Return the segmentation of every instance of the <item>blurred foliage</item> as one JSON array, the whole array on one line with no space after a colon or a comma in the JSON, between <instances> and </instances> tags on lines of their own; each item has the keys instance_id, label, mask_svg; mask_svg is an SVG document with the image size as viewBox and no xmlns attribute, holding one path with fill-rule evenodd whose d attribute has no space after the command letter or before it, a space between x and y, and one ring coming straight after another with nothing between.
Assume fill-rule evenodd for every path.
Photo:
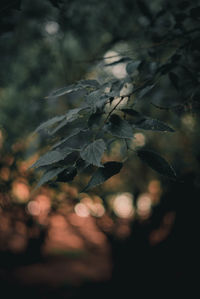
<instances>
[{"instance_id":1,"label":"blurred foliage","mask_svg":"<svg viewBox=\"0 0 200 299\"><path fill-rule=\"evenodd\" d=\"M161 278L160 272L166 279L173 273L175 282L182 269L181 264L190 250L195 223L196 200L198 199L200 182L199 177L200 148L199 139L199 61L200 57L199 46L199 1L157 0L148 1L114 0L105 1L89 0L34 0L7 0L0 3L0 148L1 152L0 163L0 252L2 257L3 268L7 269L7 263L13 257L14 262L13 267L20 264L19 254L23 253L23 264L41 260L43 254L62 254L68 246L79 250L84 239L86 250L94 250L94 244L80 230L85 227L83 219L92 220L96 230L104 234L110 242L114 267L114 282L122 289L129 283L129 291L132 291L132 276L128 270L134 271L134 280L143 288L143 277L154 284L154 277L149 269L156 267L153 263L157 261L157 279L166 287ZM140 156L147 162L151 161L152 156L144 156L144 151L149 148L162 154L174 167L181 181L173 182L155 172L139 161L137 155L132 155L117 176L109 177L121 168L119 163L109 174L100 169L100 175L95 183L110 178L103 186L97 186L92 193L79 193L87 184L92 171L99 165L104 144L100 141L81 153L81 157L95 165L89 167L84 175L75 176L76 170L59 174L60 182L54 181L34 190L40 174L27 169L53 142L57 142L57 136L50 142L48 130L39 130L39 134L31 135L36 127L54 117L50 122L56 134L57 126L55 120L60 120L65 112L72 123L62 131L65 135L77 133L82 124L73 123L74 108L80 108L83 100L91 104L91 98L86 98L94 88L88 85L77 92L68 91L96 79L101 87L105 81L112 87L112 93L119 95L125 76L130 76L132 81L128 82L140 89L132 98L135 108L125 106L114 118L111 114L109 130L116 135L125 133L112 128L117 124L122 113L126 114L126 120L130 121L133 113L136 117L137 128L133 131L132 149L142 149ZM122 162L126 149L119 140L114 140L104 158L104 162L115 161ZM80 111L88 126L97 129L99 122L99 113L87 115L84 111ZM77 243L64 238L67 225L73 230L73 234L79 237ZM165 272L161 267L165 254L173 258L170 264L164 264ZM75 177L74 181L70 184L62 182ZM94 148L99 151L98 160L94 154ZM51 172L42 183L52 178ZM91 107L95 110L99 100ZM196 193L192 196L193 188ZM76 159L76 155L69 158ZM178 244L178 251L174 250Z\"/></svg>"}]
</instances>

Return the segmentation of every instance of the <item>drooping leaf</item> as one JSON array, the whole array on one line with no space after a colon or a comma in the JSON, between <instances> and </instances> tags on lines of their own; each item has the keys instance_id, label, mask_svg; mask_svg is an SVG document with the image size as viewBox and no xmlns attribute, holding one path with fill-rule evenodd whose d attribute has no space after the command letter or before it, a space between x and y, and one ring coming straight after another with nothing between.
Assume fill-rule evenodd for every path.
<instances>
[{"instance_id":1,"label":"drooping leaf","mask_svg":"<svg viewBox=\"0 0 200 299\"><path fill-rule=\"evenodd\" d=\"M166 124L165 123L155 119L147 118L143 118L142 120L135 123L134 126L134 127L145 130L159 131L170 132L174 132L174 130Z\"/></svg>"},{"instance_id":2,"label":"drooping leaf","mask_svg":"<svg viewBox=\"0 0 200 299\"><path fill-rule=\"evenodd\" d=\"M88 184L84 189L83 192L88 190L94 187L103 183L110 178L115 175L119 173L123 165L123 163L119 162L111 161L104 164L102 165L105 167L101 167L97 169L91 178Z\"/></svg>"},{"instance_id":3,"label":"drooping leaf","mask_svg":"<svg viewBox=\"0 0 200 299\"><path fill-rule=\"evenodd\" d=\"M169 78L174 87L178 90L179 88L179 77L173 72L169 72Z\"/></svg>"},{"instance_id":4,"label":"drooping leaf","mask_svg":"<svg viewBox=\"0 0 200 299\"><path fill-rule=\"evenodd\" d=\"M100 86L99 82L96 80L90 79L92 80L87 79L89 80L82 80L78 81L78 84L76 84L80 87L86 88L88 87L95 88L99 88Z\"/></svg>"},{"instance_id":5,"label":"drooping leaf","mask_svg":"<svg viewBox=\"0 0 200 299\"><path fill-rule=\"evenodd\" d=\"M65 117L65 115L59 115L61 116L56 116L44 122L36 128L35 133L47 128L57 123L62 121Z\"/></svg>"},{"instance_id":6,"label":"drooping leaf","mask_svg":"<svg viewBox=\"0 0 200 299\"><path fill-rule=\"evenodd\" d=\"M106 148L105 142L101 139L97 139L99 140L96 140L81 150L80 155L82 159L88 162L93 165L100 167L102 166L101 161L102 156Z\"/></svg>"},{"instance_id":7,"label":"drooping leaf","mask_svg":"<svg viewBox=\"0 0 200 299\"><path fill-rule=\"evenodd\" d=\"M74 150L67 148L60 151L56 150L50 151L45 154L38 159L31 167L32 168L37 168L39 167L48 165L53 164L62 160Z\"/></svg>"},{"instance_id":8,"label":"drooping leaf","mask_svg":"<svg viewBox=\"0 0 200 299\"><path fill-rule=\"evenodd\" d=\"M51 180L64 170L67 167L56 167L58 168L53 167L53 168L46 170L40 179L35 188L36 189L43 185L44 184Z\"/></svg>"},{"instance_id":9,"label":"drooping leaf","mask_svg":"<svg viewBox=\"0 0 200 299\"><path fill-rule=\"evenodd\" d=\"M90 142L91 138L91 136L92 132L89 130L79 130L81 131L76 134L75 134L72 136L66 138L66 140L62 140L61 144L58 145L60 151L64 150L65 148L69 148L75 150L79 150L84 147L84 146Z\"/></svg>"},{"instance_id":10,"label":"drooping leaf","mask_svg":"<svg viewBox=\"0 0 200 299\"><path fill-rule=\"evenodd\" d=\"M82 128L76 128L72 129L72 130L68 136L59 141L53 145L51 149L54 149L59 147L68 140L72 137L76 135L82 131Z\"/></svg>"},{"instance_id":11,"label":"drooping leaf","mask_svg":"<svg viewBox=\"0 0 200 299\"><path fill-rule=\"evenodd\" d=\"M64 95L67 94L77 91L81 88L79 87L77 87L76 84L74 84L64 87L58 89L53 91L46 97L47 99L52 98L56 98Z\"/></svg>"},{"instance_id":12,"label":"drooping leaf","mask_svg":"<svg viewBox=\"0 0 200 299\"><path fill-rule=\"evenodd\" d=\"M81 112L83 110L87 109L87 107L79 107L81 108L77 108L69 110L65 115L64 119L58 124L58 126L53 129L50 133L52 135L59 131L59 130L65 126L69 123L70 123L78 118L79 118L79 112Z\"/></svg>"},{"instance_id":13,"label":"drooping leaf","mask_svg":"<svg viewBox=\"0 0 200 299\"><path fill-rule=\"evenodd\" d=\"M61 182L67 182L72 181L77 174L77 170L76 167L72 166L69 166L68 168L64 170L60 173L59 173L57 178L56 181Z\"/></svg>"},{"instance_id":14,"label":"drooping leaf","mask_svg":"<svg viewBox=\"0 0 200 299\"><path fill-rule=\"evenodd\" d=\"M81 80L76 83L62 88L60 88L51 92L46 98L56 98L62 96L66 94L71 94L69 93L75 92L88 87L94 88L98 88L99 86L99 85L98 81L94 80Z\"/></svg>"},{"instance_id":15,"label":"drooping leaf","mask_svg":"<svg viewBox=\"0 0 200 299\"><path fill-rule=\"evenodd\" d=\"M106 125L106 129L114 136L121 138L132 138L133 136L133 130L130 124L126 121L121 119L118 115L114 114L112 115L111 115L109 123Z\"/></svg>"},{"instance_id":16,"label":"drooping leaf","mask_svg":"<svg viewBox=\"0 0 200 299\"><path fill-rule=\"evenodd\" d=\"M141 150L137 151L137 154L140 159L146 163L153 169L162 175L172 178L176 178L176 174L174 170L170 164L162 157L156 153L152 151L146 150Z\"/></svg>"}]
</instances>

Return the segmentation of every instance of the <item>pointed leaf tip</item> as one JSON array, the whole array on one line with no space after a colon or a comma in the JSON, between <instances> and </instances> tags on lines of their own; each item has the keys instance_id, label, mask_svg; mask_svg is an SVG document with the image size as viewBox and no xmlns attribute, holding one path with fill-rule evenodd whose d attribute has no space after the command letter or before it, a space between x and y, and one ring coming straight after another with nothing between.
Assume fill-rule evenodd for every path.
<instances>
[{"instance_id":1,"label":"pointed leaf tip","mask_svg":"<svg viewBox=\"0 0 200 299\"><path fill-rule=\"evenodd\" d=\"M119 173L123 165L123 163L114 161L111 161L104 164L102 165L105 167L98 168L91 178L88 184L84 189L82 192L84 192L99 185L103 183L110 178L115 175Z\"/></svg>"}]
</instances>

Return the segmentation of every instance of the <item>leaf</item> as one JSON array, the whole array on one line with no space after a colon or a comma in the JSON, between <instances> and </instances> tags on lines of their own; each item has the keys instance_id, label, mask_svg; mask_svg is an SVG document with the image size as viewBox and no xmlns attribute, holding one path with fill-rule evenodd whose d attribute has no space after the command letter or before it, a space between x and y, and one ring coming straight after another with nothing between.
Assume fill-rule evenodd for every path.
<instances>
[{"instance_id":1,"label":"leaf","mask_svg":"<svg viewBox=\"0 0 200 299\"><path fill-rule=\"evenodd\" d=\"M97 127L99 125L102 118L102 113L99 113L98 111L95 113L91 114L88 120L88 126L91 127Z\"/></svg>"},{"instance_id":2,"label":"leaf","mask_svg":"<svg viewBox=\"0 0 200 299\"><path fill-rule=\"evenodd\" d=\"M66 87L63 87L53 91L46 97L46 99L55 98L62 96L66 94L68 94L72 92L77 91L81 88L80 87L76 87L76 84L73 84Z\"/></svg>"},{"instance_id":3,"label":"leaf","mask_svg":"<svg viewBox=\"0 0 200 299\"><path fill-rule=\"evenodd\" d=\"M56 143L56 144L53 145L51 149L54 149L59 147L68 140L72 137L78 134L82 131L82 128L76 128L72 129L71 133L65 138L64 138Z\"/></svg>"},{"instance_id":4,"label":"leaf","mask_svg":"<svg viewBox=\"0 0 200 299\"><path fill-rule=\"evenodd\" d=\"M137 151L137 154L140 159L146 163L153 169L162 175L172 178L176 178L176 174L174 170L170 164L162 157L156 153L152 151L144 150L141 150Z\"/></svg>"},{"instance_id":5,"label":"leaf","mask_svg":"<svg viewBox=\"0 0 200 299\"><path fill-rule=\"evenodd\" d=\"M84 189L82 192L86 191L98 185L103 183L110 178L115 175L119 173L123 165L123 163L119 162L111 161L104 164L102 165L105 167L98 168L91 178L88 184Z\"/></svg>"},{"instance_id":6,"label":"leaf","mask_svg":"<svg viewBox=\"0 0 200 299\"><path fill-rule=\"evenodd\" d=\"M74 150L78 150L82 148L84 146L90 142L91 138L91 131L89 130L79 130L81 131L76 134L75 134L72 136L66 138L66 141L64 138L60 144L58 142L57 146L59 146L59 150L61 151L65 149L65 148L69 148ZM55 149L55 146L54 147Z\"/></svg>"},{"instance_id":7,"label":"leaf","mask_svg":"<svg viewBox=\"0 0 200 299\"><path fill-rule=\"evenodd\" d=\"M178 90L179 88L179 77L173 72L169 72L169 78L174 87Z\"/></svg>"},{"instance_id":8,"label":"leaf","mask_svg":"<svg viewBox=\"0 0 200 299\"><path fill-rule=\"evenodd\" d=\"M134 74L132 73L136 73L134 72L137 71L139 64L140 66L141 61L139 60L135 61L133 61L128 63L126 67L126 70L129 75Z\"/></svg>"},{"instance_id":9,"label":"leaf","mask_svg":"<svg viewBox=\"0 0 200 299\"><path fill-rule=\"evenodd\" d=\"M99 82L96 80L92 80L93 79L89 80L82 80L78 81L78 86L84 88L90 87L93 88L99 88L100 86Z\"/></svg>"},{"instance_id":10,"label":"leaf","mask_svg":"<svg viewBox=\"0 0 200 299\"><path fill-rule=\"evenodd\" d=\"M72 181L77 174L77 170L76 167L72 166L69 167L62 172L60 173L59 174L56 180L57 181L61 182L65 182Z\"/></svg>"},{"instance_id":11,"label":"leaf","mask_svg":"<svg viewBox=\"0 0 200 299\"><path fill-rule=\"evenodd\" d=\"M36 189L43 185L44 184L51 180L65 169L67 167L61 167L55 168L56 167L49 169L46 171L45 172L40 179L35 188Z\"/></svg>"},{"instance_id":12,"label":"leaf","mask_svg":"<svg viewBox=\"0 0 200 299\"><path fill-rule=\"evenodd\" d=\"M121 138L132 138L133 136L133 131L131 125L126 121L121 119L118 115L114 114L110 116L110 122L106 125L106 129L114 136Z\"/></svg>"},{"instance_id":13,"label":"leaf","mask_svg":"<svg viewBox=\"0 0 200 299\"><path fill-rule=\"evenodd\" d=\"M44 129L53 125L58 122L62 121L65 117L65 115L59 115L61 116L56 116L46 121L40 125L35 129L34 133L38 132Z\"/></svg>"},{"instance_id":14,"label":"leaf","mask_svg":"<svg viewBox=\"0 0 200 299\"><path fill-rule=\"evenodd\" d=\"M145 130L160 131L170 132L174 132L175 131L166 124L165 123L158 120L149 118L145 118L140 121L135 123L134 126L137 128Z\"/></svg>"},{"instance_id":15,"label":"leaf","mask_svg":"<svg viewBox=\"0 0 200 299\"><path fill-rule=\"evenodd\" d=\"M88 95L85 96L85 99L86 103L93 109L91 109L93 112L94 113L96 112L98 108L102 108L105 103L106 103L109 98L108 94L107 96L100 88L100 90L96 90L92 92Z\"/></svg>"},{"instance_id":16,"label":"leaf","mask_svg":"<svg viewBox=\"0 0 200 299\"><path fill-rule=\"evenodd\" d=\"M81 173L91 164L85 161L80 158L80 160L79 158L76 162L76 167L78 172Z\"/></svg>"},{"instance_id":17,"label":"leaf","mask_svg":"<svg viewBox=\"0 0 200 299\"><path fill-rule=\"evenodd\" d=\"M53 129L50 133L52 135L59 131L62 128L69 123L75 120L79 117L79 112L83 110L87 109L87 107L79 107L81 108L77 108L69 110L65 115L64 119L60 122L58 126Z\"/></svg>"},{"instance_id":18,"label":"leaf","mask_svg":"<svg viewBox=\"0 0 200 299\"><path fill-rule=\"evenodd\" d=\"M105 142L101 139L97 140L96 140L92 143L88 145L82 150L81 149L80 155L82 159L88 162L93 165L100 167L102 166L101 161L102 156L106 148Z\"/></svg>"},{"instance_id":19,"label":"leaf","mask_svg":"<svg viewBox=\"0 0 200 299\"><path fill-rule=\"evenodd\" d=\"M72 149L66 148L62 151L55 150L51 151L50 151L45 154L38 159L31 167L31 168L44 166L56 163L57 162L65 159L66 156L72 152Z\"/></svg>"},{"instance_id":20,"label":"leaf","mask_svg":"<svg viewBox=\"0 0 200 299\"><path fill-rule=\"evenodd\" d=\"M56 98L70 93L75 92L88 87L97 88L99 87L99 85L98 81L94 80L81 80L74 84L64 87L61 88L51 92L46 98Z\"/></svg>"}]
</instances>

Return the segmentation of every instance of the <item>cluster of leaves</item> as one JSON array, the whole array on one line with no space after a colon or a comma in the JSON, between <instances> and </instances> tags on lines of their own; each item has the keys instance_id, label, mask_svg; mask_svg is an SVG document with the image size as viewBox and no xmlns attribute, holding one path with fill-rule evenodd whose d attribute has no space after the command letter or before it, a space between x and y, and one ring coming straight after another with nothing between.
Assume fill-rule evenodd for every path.
<instances>
[{"instance_id":1,"label":"cluster of leaves","mask_svg":"<svg viewBox=\"0 0 200 299\"><path fill-rule=\"evenodd\" d=\"M83 80L71 85L57 90L51 93L47 98L55 98L72 93L76 93L82 104L77 108L68 111L63 115L55 117L40 125L36 131L47 130L54 140L58 139L48 152L39 159L33 166L43 170L44 174L38 184L39 186L56 177L58 181L70 181L81 171L92 165L96 168L85 190L92 188L102 183L120 171L127 157L128 153L132 152L131 141L136 130L147 130L167 132L175 131L162 121L148 117L139 112L136 106L155 89L162 88L163 77L168 87L173 89L173 99L166 109L177 111L189 105L194 111L199 109L199 64L195 63L200 59L199 34L200 30L199 23L199 6L186 1L171 4L167 1L160 11L153 12L150 6L144 1L137 1L139 9L146 20L144 23L146 44L137 55L137 60L129 56L123 55L117 60L111 63L105 63L105 67L110 67L125 62L127 75L124 79L111 79L107 82L101 83L95 80ZM138 149L133 152L152 168L161 174L172 178L176 177L175 172L165 159L156 153L145 149ZM111 161L103 163L105 154L110 148L116 139L126 146L126 153L122 161ZM153 105L153 98L150 99Z\"/></svg>"},{"instance_id":2,"label":"cluster of leaves","mask_svg":"<svg viewBox=\"0 0 200 299\"><path fill-rule=\"evenodd\" d=\"M55 178L59 181L66 182L73 180L76 175L91 165L95 166L95 170L90 180L84 190L88 190L104 182L115 174L119 173L123 165L122 161L111 161L102 163L104 154L115 140L119 140L126 145L126 154L132 151L129 141L133 139L134 132L138 129L158 131L173 132L174 130L164 123L156 119L153 119L142 114L134 109L135 102L134 97L142 98L152 87L152 82L146 81L142 86L135 86L132 82L131 77L127 76L124 80L111 80L103 84L99 84L96 80L82 80L74 84L52 92L47 98L56 98L71 93L78 93L82 89L82 105L77 108L69 110L64 114L50 119L40 125L36 130L37 133L43 130L48 131L49 136L56 140L49 151L39 158L32 166L44 171L43 175L37 185L37 187ZM154 152L146 150L137 150L136 153L139 158L161 174L175 178L175 173L172 167L161 156ZM127 159L125 155L123 162Z\"/></svg>"}]
</instances>

